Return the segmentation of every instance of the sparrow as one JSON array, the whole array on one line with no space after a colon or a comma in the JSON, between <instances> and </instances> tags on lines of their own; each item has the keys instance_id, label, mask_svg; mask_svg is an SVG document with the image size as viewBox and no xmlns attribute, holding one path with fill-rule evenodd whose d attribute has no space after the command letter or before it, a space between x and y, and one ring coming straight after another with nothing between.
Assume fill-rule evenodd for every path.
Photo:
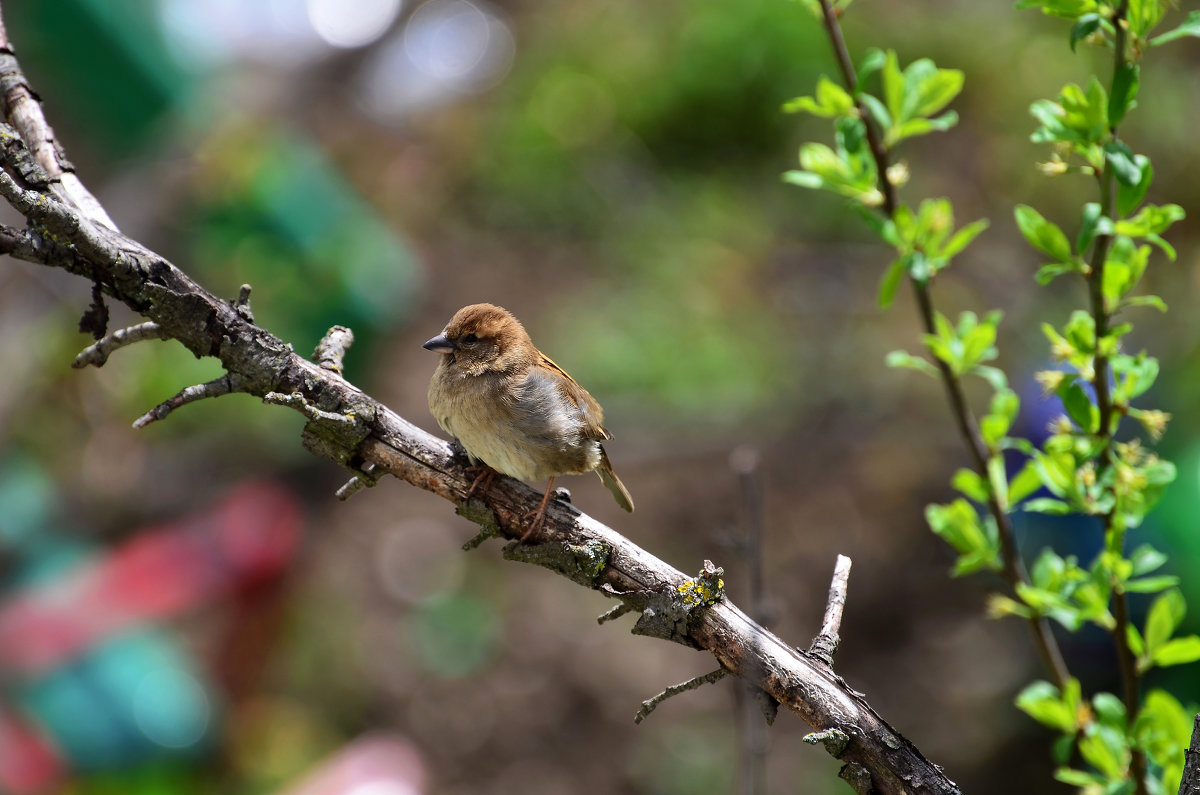
<instances>
[{"instance_id":1,"label":"sparrow","mask_svg":"<svg viewBox=\"0 0 1200 795\"><path fill-rule=\"evenodd\" d=\"M497 472L525 481L550 480L522 540L529 540L543 524L556 476L595 471L622 509L633 512L633 501L612 467L601 442L612 438L602 424L603 410L588 392L534 345L524 327L509 311L489 303L463 306L450 320L441 333L424 343L423 348L442 354L427 391L430 410L441 428L456 438L480 473L470 488L468 496L483 482L487 488Z\"/></svg>"}]
</instances>

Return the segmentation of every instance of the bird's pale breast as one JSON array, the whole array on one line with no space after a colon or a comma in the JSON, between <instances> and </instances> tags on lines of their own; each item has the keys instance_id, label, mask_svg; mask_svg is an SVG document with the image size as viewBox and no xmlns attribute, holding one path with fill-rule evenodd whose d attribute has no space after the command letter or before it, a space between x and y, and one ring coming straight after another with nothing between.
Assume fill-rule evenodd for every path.
<instances>
[{"instance_id":1,"label":"bird's pale breast","mask_svg":"<svg viewBox=\"0 0 1200 795\"><path fill-rule=\"evenodd\" d=\"M454 436L472 457L505 474L524 480L538 481L565 474L581 474L595 469L600 459L599 442L586 436L586 425L579 408L572 404L554 381L554 374L535 369L526 374L508 375L489 373L477 376L467 376L444 362L436 372L429 389L429 407L442 428Z\"/></svg>"}]
</instances>

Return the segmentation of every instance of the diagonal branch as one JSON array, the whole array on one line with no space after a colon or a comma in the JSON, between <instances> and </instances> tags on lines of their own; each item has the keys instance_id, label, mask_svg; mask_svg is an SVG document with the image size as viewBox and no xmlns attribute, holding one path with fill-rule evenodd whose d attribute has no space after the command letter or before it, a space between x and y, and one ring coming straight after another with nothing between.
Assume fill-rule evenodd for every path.
<instances>
[{"instance_id":1,"label":"diagonal branch","mask_svg":"<svg viewBox=\"0 0 1200 795\"><path fill-rule=\"evenodd\" d=\"M5 118L21 132L5 136L0 149L0 194L32 224L24 230L0 226L0 252L86 276L196 355L217 358L231 388L301 411L309 420L302 438L307 449L357 472L387 473L450 501L487 532L518 539L523 529L520 520L540 501L538 492L512 478L499 478L490 491L488 504L464 499L472 479L450 445L421 430L345 380L340 374L297 355L290 345L254 323L237 303L218 299L161 256L118 232L93 198L69 187L61 155L11 52L0 23L0 79L14 81L0 95ZM547 511L546 526L555 541L535 547L508 545L512 557L543 565L591 589L616 597L640 617L634 630L710 652L721 669L764 690L818 731L840 731L849 739L835 753L872 792L957 794L958 788L824 664L795 649L752 620L724 596L720 583L690 578L611 529L565 503L555 501ZM30 151L40 161L52 150L55 160L42 165L50 179L21 186L12 174L27 174Z\"/></svg>"},{"instance_id":2,"label":"diagonal branch","mask_svg":"<svg viewBox=\"0 0 1200 795\"><path fill-rule=\"evenodd\" d=\"M159 404L133 422L133 428L142 428L152 423L163 419L176 409L184 405L204 399L217 397L239 391L238 384L240 378L233 374L228 373L218 378L202 384L188 386L171 398Z\"/></svg>"},{"instance_id":3,"label":"diagonal branch","mask_svg":"<svg viewBox=\"0 0 1200 795\"><path fill-rule=\"evenodd\" d=\"M820 632L810 645L809 653L819 658L829 666L833 665L833 657L840 643L840 630L844 608L847 596L848 580L852 562L850 558L839 554L837 557L824 616Z\"/></svg>"},{"instance_id":4,"label":"diagonal branch","mask_svg":"<svg viewBox=\"0 0 1200 795\"><path fill-rule=\"evenodd\" d=\"M150 339L165 339L164 334L161 328L151 320L133 326L112 332L79 353L71 366L78 369L91 365L99 367L104 365L113 352L127 346Z\"/></svg>"},{"instance_id":5,"label":"diagonal branch","mask_svg":"<svg viewBox=\"0 0 1200 795\"><path fill-rule=\"evenodd\" d=\"M511 478L498 478L490 492L488 505L463 499L473 479L451 445L421 430L345 381L341 376L301 357L268 331L245 321L229 304L204 291L171 264L128 239L111 232L109 251L94 250L89 263L95 274L124 301L192 350L218 358L242 391L288 405L311 417L303 439L310 450L359 471L367 464L459 505L459 511L509 538L521 537L521 520L538 504L540 493ZM793 648L751 619L722 595L710 606L681 615L669 639L711 652L722 668L766 691L817 730L837 729L852 738L838 758L869 771L878 793L959 793L958 788L839 678L817 660ZM687 588L691 579L611 529L565 503L552 501L545 520L555 539L539 562L570 577L560 564L563 555L586 549L599 551L583 582L589 587L619 596L644 616L646 595L677 593ZM31 245L5 252L53 265L52 258L37 259L42 247ZM23 238L17 231L0 228L0 241ZM81 242L97 229L81 218L90 231L76 233ZM343 418L358 418L351 429Z\"/></svg>"}]
</instances>

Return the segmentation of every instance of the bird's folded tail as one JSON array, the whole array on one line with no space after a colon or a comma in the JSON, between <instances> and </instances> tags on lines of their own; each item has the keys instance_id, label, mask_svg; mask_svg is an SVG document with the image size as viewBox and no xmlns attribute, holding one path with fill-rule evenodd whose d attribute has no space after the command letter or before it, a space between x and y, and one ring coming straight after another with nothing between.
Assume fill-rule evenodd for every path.
<instances>
[{"instance_id":1,"label":"bird's folded tail","mask_svg":"<svg viewBox=\"0 0 1200 795\"><path fill-rule=\"evenodd\" d=\"M613 470L606 453L601 445L600 450L600 462L595 470L605 486L612 494L617 502L624 510L631 512L635 509L632 499L628 491Z\"/></svg>"}]
</instances>

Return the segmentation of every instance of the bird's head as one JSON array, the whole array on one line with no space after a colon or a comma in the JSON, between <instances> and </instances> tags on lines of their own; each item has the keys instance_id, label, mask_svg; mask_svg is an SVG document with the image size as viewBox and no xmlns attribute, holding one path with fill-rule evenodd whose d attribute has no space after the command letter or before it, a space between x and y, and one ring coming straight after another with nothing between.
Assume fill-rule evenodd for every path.
<instances>
[{"instance_id":1,"label":"bird's head","mask_svg":"<svg viewBox=\"0 0 1200 795\"><path fill-rule=\"evenodd\" d=\"M479 375L488 372L505 372L529 365L537 360L538 352L521 323L509 311L491 304L483 303L464 307L455 313L441 334L424 343L424 348L450 357L449 361L468 375Z\"/></svg>"}]
</instances>

